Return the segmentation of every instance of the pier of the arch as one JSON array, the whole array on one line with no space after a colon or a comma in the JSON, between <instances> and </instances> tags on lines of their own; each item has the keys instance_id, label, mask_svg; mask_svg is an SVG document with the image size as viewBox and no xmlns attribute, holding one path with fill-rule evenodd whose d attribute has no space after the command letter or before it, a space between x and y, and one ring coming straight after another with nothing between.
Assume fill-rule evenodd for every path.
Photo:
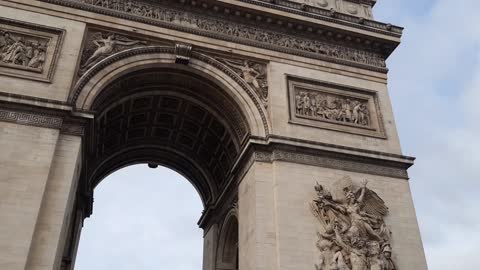
<instances>
[{"instance_id":1,"label":"pier of the arch","mask_svg":"<svg viewBox=\"0 0 480 270\"><path fill-rule=\"evenodd\" d=\"M84 219L95 213L93 199L95 186L110 173L128 165L143 163L166 166L185 176L198 191L205 207L198 224L204 231L204 270L319 270L340 268L343 261L349 269L361 270L374 269L426 270L426 264L409 187L407 170L413 163L413 158L402 155L388 92L385 61L399 44L402 28L374 21L371 11L376 1L330 0L300 1L241 1L53 0L0 0L0 168L0 268L11 270L73 270L77 246Z\"/></svg>"}]
</instances>

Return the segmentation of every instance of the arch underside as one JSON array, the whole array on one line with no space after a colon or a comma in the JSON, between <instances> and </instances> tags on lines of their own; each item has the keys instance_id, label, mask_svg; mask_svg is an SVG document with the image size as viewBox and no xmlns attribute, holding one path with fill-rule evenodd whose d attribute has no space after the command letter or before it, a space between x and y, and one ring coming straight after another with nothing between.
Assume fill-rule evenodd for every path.
<instances>
[{"instance_id":1,"label":"arch underside","mask_svg":"<svg viewBox=\"0 0 480 270\"><path fill-rule=\"evenodd\" d=\"M231 175L231 170L251 132L247 121L238 105L217 85L199 75L184 70L172 68L149 68L135 71L122 76L111 82L96 97L91 109L95 112L95 118L87 138L87 171L89 186L93 189L105 176L120 168L137 163L154 163L168 167L182 174L192 183L199 193L205 206L212 203L217 197Z\"/></svg>"}]
</instances>

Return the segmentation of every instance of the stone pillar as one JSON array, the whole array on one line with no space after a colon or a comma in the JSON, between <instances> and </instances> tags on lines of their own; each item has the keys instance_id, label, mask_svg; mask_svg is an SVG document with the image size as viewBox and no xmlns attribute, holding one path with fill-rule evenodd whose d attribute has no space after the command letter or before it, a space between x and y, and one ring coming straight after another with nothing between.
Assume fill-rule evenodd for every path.
<instances>
[{"instance_id":1,"label":"stone pillar","mask_svg":"<svg viewBox=\"0 0 480 270\"><path fill-rule=\"evenodd\" d=\"M271 270L278 269L277 258L277 233L275 221L274 178L273 166L269 163L258 162L254 162L248 170L240 184L238 194L238 205L239 211L238 215L239 225L239 269L244 270Z\"/></svg>"},{"instance_id":2,"label":"stone pillar","mask_svg":"<svg viewBox=\"0 0 480 270\"><path fill-rule=\"evenodd\" d=\"M72 219L71 216L77 214L72 209L78 182L80 168L81 148L81 138L76 136L65 135L61 134L58 140L50 172L41 206L40 213L37 223L34 235L26 269L29 270L45 270L58 269L62 258L64 246L68 231L68 222Z\"/></svg>"},{"instance_id":3,"label":"stone pillar","mask_svg":"<svg viewBox=\"0 0 480 270\"><path fill-rule=\"evenodd\" d=\"M25 270L32 242L41 210L41 206L43 201L51 172L52 162L54 158L59 134L59 130L39 127L20 125L14 123L0 122L0 166L1 170L0 189L0 269L19 270Z\"/></svg>"}]
</instances>

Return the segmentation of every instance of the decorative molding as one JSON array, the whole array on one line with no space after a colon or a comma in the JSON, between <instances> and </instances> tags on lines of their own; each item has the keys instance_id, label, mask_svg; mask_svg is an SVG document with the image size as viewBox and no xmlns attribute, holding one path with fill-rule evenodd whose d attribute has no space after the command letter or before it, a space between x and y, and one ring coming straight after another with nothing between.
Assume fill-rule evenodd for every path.
<instances>
[{"instance_id":1,"label":"decorative molding","mask_svg":"<svg viewBox=\"0 0 480 270\"><path fill-rule=\"evenodd\" d=\"M348 154L329 152L323 150L307 149L285 145L276 144L272 144L263 149L265 146L252 146L249 156L245 162L245 167L250 167L255 161L260 162L265 162L270 163L276 161L282 161L322 167L347 171L376 175L405 179L409 179L407 169L412 164L408 163L404 163L388 161L376 158L372 158L357 156L353 156ZM247 169L241 172L246 174Z\"/></svg>"},{"instance_id":2,"label":"decorative molding","mask_svg":"<svg viewBox=\"0 0 480 270\"><path fill-rule=\"evenodd\" d=\"M372 32L378 33L389 36L401 37L404 28L398 26L369 19L360 18L352 15L346 14L330 9L326 9L322 7L318 7L311 5L307 5L301 2L285 0L237 0L239 1L251 4L278 10L316 19L323 21L330 22L355 28Z\"/></svg>"},{"instance_id":3,"label":"decorative molding","mask_svg":"<svg viewBox=\"0 0 480 270\"><path fill-rule=\"evenodd\" d=\"M330 30L320 29L310 26L290 23L280 20L274 20L260 16L255 16L260 20L265 20L269 26L261 29L258 24L236 22L231 20L224 19L220 16L205 16L189 11L191 9L180 9L166 8L158 4L153 4L146 1L133 0L129 1L121 0L113 2L113 0L96 1L86 0L42 0L45 1L115 16L131 20L135 20L163 27L195 34L287 53L347 65L358 67L380 72L387 72L385 61L386 54L384 50L392 51L396 44L385 45L385 47L377 41L365 40L359 37L351 36L340 33L334 33ZM228 15L231 11L228 7L222 10ZM245 17L253 17L248 12ZM219 6L215 11L220 14ZM297 31L291 31L294 26ZM235 13L241 15L240 10ZM274 28L278 30L269 30Z\"/></svg>"},{"instance_id":4,"label":"decorative molding","mask_svg":"<svg viewBox=\"0 0 480 270\"><path fill-rule=\"evenodd\" d=\"M320 81L316 81L292 76L287 76L287 80L289 96L290 118L290 123L298 124L350 133L382 138L386 138L384 130L382 118L377 93L370 90L357 88Z\"/></svg>"},{"instance_id":5,"label":"decorative molding","mask_svg":"<svg viewBox=\"0 0 480 270\"><path fill-rule=\"evenodd\" d=\"M10 122L18 124L33 126L43 127L47 128L60 129L63 121L61 117L57 117L31 113L15 111L0 109L0 121Z\"/></svg>"},{"instance_id":6,"label":"decorative molding","mask_svg":"<svg viewBox=\"0 0 480 270\"><path fill-rule=\"evenodd\" d=\"M61 48L65 31L61 29L55 28L3 18L0 18L0 74L16 77L48 82L52 81L57 59Z\"/></svg>"},{"instance_id":7,"label":"decorative molding","mask_svg":"<svg viewBox=\"0 0 480 270\"><path fill-rule=\"evenodd\" d=\"M175 49L176 61L174 61L178 64L182 64L187 65L189 64L192 50L192 46L187 44L175 44Z\"/></svg>"},{"instance_id":8,"label":"decorative molding","mask_svg":"<svg viewBox=\"0 0 480 270\"><path fill-rule=\"evenodd\" d=\"M215 57L215 59L221 62L227 66L240 76L243 80L253 88L265 107L268 107L268 88L267 69L267 65L263 63L258 62L241 58L236 58L220 56Z\"/></svg>"},{"instance_id":9,"label":"decorative molding","mask_svg":"<svg viewBox=\"0 0 480 270\"><path fill-rule=\"evenodd\" d=\"M365 1L343 0L294 0L290 1L286 0L275 0L275 3L284 6L288 6L305 5L303 8L304 10L308 8L311 9L323 9L338 12L352 16L362 18L369 19L373 20L372 8L373 4L371 2L373 1Z\"/></svg>"},{"instance_id":10,"label":"decorative molding","mask_svg":"<svg viewBox=\"0 0 480 270\"><path fill-rule=\"evenodd\" d=\"M388 215L389 210L382 198L374 191L367 187L368 180L364 180L359 188L355 183L347 176L335 182L333 194L318 183L315 185L316 197L310 204L311 211L320 223L320 229L317 233L318 239L316 245L319 251L318 264L314 265L317 270L338 269L372 269L393 270L397 269L392 258L391 237L391 231L383 219Z\"/></svg>"},{"instance_id":11,"label":"decorative molding","mask_svg":"<svg viewBox=\"0 0 480 270\"><path fill-rule=\"evenodd\" d=\"M107 57L87 70L77 82L72 92L70 99L71 104L75 104L78 97L85 86L95 75L108 65L129 57L147 54L162 53L175 54L175 50L173 47L159 46L149 46L147 47L141 47L128 49ZM208 55L193 51L191 53L191 58L199 60L213 66L221 71L238 83L251 98L260 113L266 134L269 134L268 120L264 111L264 107L261 100L256 93L256 92L246 81L230 68L224 64Z\"/></svg>"}]
</instances>

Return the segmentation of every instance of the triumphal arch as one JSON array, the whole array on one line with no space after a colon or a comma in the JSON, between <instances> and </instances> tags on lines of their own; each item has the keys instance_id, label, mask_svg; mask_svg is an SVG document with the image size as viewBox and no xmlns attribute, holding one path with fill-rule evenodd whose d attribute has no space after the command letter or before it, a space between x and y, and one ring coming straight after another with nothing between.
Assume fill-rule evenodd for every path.
<instances>
[{"instance_id":1,"label":"triumphal arch","mask_svg":"<svg viewBox=\"0 0 480 270\"><path fill-rule=\"evenodd\" d=\"M112 172L128 165L146 163L153 167L160 165L174 169L186 177L197 190L204 204L204 211L198 224L204 231L204 270L427 270L426 263L409 187L407 170L413 163L413 158L402 155L387 88L387 59L400 43L403 28L374 20L372 12L376 0L0 0L0 270L73 270L82 222L94 212L94 187Z\"/></svg>"}]
</instances>

